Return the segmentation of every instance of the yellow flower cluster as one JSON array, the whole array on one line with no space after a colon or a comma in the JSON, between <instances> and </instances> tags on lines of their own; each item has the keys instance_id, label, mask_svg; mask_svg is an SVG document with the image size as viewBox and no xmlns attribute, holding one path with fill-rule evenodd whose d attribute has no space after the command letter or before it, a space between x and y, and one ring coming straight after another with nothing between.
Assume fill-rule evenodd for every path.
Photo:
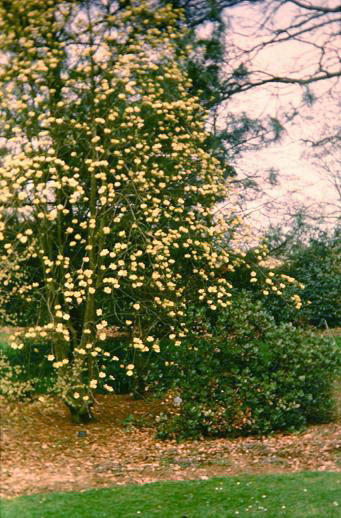
<instances>
[{"instance_id":1,"label":"yellow flower cluster","mask_svg":"<svg viewBox=\"0 0 341 518\"><path fill-rule=\"evenodd\" d=\"M118 9L115 1L89 10L75 0L13 0L9 3L0 0L1 43L8 54L0 69L3 96L0 102L0 120L4 127L8 153L0 165L0 216L1 262L7 273L1 275L5 282L13 282L12 294L41 299L43 307L40 324L13 336L12 347L20 348L26 339L34 338L53 345L48 357L60 374L62 392L70 404L76 405L75 400L88 401L88 396L106 376L104 360L111 357L99 344L106 339L108 327L115 325L119 333L128 333L132 347L139 352L158 351L160 330L178 345L187 334L186 313L191 302L206 303L212 311L230 306L232 286L220 272L224 266L231 272L244 259L236 253L231 256L223 245L222 236L239 225L231 208L215 219L211 210L229 197L229 190L218 161L205 148L205 113L198 100L190 94L191 82L182 63L190 49L180 49L176 40L183 38L182 13L168 6L151 7L148 2L131 2L129 7ZM19 272L31 261L39 265L40 279L32 282ZM14 238L9 225L14 216L18 229ZM128 364L125 369L128 376L134 375L134 365ZM84 370L90 380L85 390L82 384ZM103 387L112 392L112 387L106 382ZM275 288L269 276L269 287ZM257 281L253 271L251 282Z\"/></svg>"}]
</instances>

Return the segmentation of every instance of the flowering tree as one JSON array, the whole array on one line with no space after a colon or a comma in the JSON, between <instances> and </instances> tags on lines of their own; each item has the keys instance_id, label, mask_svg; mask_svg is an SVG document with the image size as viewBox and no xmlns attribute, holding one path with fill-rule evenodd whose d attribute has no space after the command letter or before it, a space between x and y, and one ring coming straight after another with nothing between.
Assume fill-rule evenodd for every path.
<instances>
[{"instance_id":1,"label":"flowering tree","mask_svg":"<svg viewBox=\"0 0 341 518\"><path fill-rule=\"evenodd\" d=\"M57 389L77 421L90 419L94 390L100 385L110 393L113 389L106 373L106 362L113 357L101 347L107 335L108 320L129 337L129 346L142 353L160 350L159 340L164 334L178 346L187 333L186 314L190 302L206 303L212 311L229 306L231 285L221 273L222 266L232 271L236 262L222 245L221 236L233 227L226 209L224 219L213 218L211 209L220 201L228 198L224 170L206 148L205 114L197 99L189 94L191 83L182 66L190 49L186 45L181 13L168 6L151 7L149 2L53 0L0 0L0 21L2 54L0 115L7 152L3 157L0 169L0 214L2 283L15 297L39 306L35 325L14 333L10 340L12 348L23 348L27 339L40 342L57 373ZM127 376L133 375L134 365L127 364ZM31 272L28 276L24 267L29 261Z\"/></svg>"}]
</instances>

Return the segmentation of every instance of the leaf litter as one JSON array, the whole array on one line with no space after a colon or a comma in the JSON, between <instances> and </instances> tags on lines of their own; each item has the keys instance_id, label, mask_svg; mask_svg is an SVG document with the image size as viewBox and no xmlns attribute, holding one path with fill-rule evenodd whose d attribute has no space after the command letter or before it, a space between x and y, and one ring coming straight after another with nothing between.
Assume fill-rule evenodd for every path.
<instances>
[{"instance_id":1,"label":"leaf litter","mask_svg":"<svg viewBox=\"0 0 341 518\"><path fill-rule=\"evenodd\" d=\"M27 403L9 404L0 399L1 423L1 481L0 496L4 498L54 491L77 491L128 484L140 484L164 480L206 479L210 477L243 474L287 473L301 471L328 471L341 472L341 423L335 423L312 426L299 434L276 434L270 437L259 437L207 439L177 443L173 440L162 441L155 438L155 417L164 409L159 401L136 401L125 395L99 396L94 421L87 425L76 425L71 422L65 406L57 399Z\"/></svg>"}]
</instances>

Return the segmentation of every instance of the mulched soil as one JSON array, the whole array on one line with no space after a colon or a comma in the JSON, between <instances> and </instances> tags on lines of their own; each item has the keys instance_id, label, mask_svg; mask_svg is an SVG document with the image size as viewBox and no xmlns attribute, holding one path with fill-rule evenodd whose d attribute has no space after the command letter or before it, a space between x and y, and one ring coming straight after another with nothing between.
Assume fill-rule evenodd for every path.
<instances>
[{"instance_id":1,"label":"mulched soil","mask_svg":"<svg viewBox=\"0 0 341 518\"><path fill-rule=\"evenodd\" d=\"M127 396L109 396L99 396L94 422L86 425L73 425L63 404L57 400L10 405L1 399L0 406L2 424L1 487L0 496L6 498L29 494L53 491L73 491L135 483L139 484L162 480L205 479L212 476L230 475L246 473L281 473L308 470L341 472L341 423L313 426L301 434L287 435L279 434L266 438L212 439L179 443L170 440L162 441L155 439L155 431L150 424L162 408L159 402L134 401ZM138 428L129 424L131 414L141 424Z\"/></svg>"}]
</instances>

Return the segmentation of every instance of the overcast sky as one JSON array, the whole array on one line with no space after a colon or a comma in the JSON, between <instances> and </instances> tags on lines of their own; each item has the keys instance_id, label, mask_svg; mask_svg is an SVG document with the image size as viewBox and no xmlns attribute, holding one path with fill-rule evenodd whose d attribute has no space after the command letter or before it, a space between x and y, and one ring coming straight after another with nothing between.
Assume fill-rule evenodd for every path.
<instances>
[{"instance_id":1,"label":"overcast sky","mask_svg":"<svg viewBox=\"0 0 341 518\"><path fill-rule=\"evenodd\" d=\"M341 117L340 105L341 87L329 80L311 84L311 88L318 99L312 106L301 108L301 116L296 118L293 123L286 126L284 135L279 143L260 151L247 153L238 160L237 167L242 171L256 171L266 177L265 171L271 168L280 169L280 185L276 187L269 186L268 191L270 197L287 205L297 202L302 202L311 207L317 207L321 202L325 204L334 203L338 195L326 179L323 169L313 164L313 159L307 156L307 147L303 145L302 139L317 139L325 126L333 127ZM311 72L319 58L318 49L309 43L321 43L328 35L322 31L308 35L308 44L290 41L268 47L255 55L252 61L253 69L265 71L284 76L303 77ZM291 85L282 85L274 86L266 85L233 97L228 103L227 109L237 114L243 111L254 117L271 116L289 111L292 106L302 106L302 88ZM244 4L226 10L226 18L230 28L227 33L227 47L233 42L238 46L249 49L266 36L266 31L262 34L259 27L264 18L263 3L254 5ZM280 12L280 18L274 20L274 28L280 28L289 23L297 14L293 6L289 5ZM263 212L257 201L248 208L260 207L252 215L257 218ZM326 3L335 4L335 0L325 0ZM329 95L328 90L332 87L333 96ZM275 220L277 215L272 212L271 217ZM341 164L341 153L338 160Z\"/></svg>"}]
</instances>

